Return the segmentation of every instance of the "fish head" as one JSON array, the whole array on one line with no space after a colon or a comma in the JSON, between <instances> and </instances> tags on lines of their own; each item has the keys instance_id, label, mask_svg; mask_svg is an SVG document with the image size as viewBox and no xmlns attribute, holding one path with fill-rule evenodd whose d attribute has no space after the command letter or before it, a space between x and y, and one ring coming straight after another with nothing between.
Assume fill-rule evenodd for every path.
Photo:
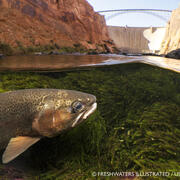
<instances>
[{"instance_id":1,"label":"fish head","mask_svg":"<svg viewBox=\"0 0 180 180\"><path fill-rule=\"evenodd\" d=\"M78 125L90 116L96 109L97 108L96 97L93 95L77 91L69 90L64 90L59 92L59 95L55 96L57 97L52 99L47 100L46 106L38 115L35 119L33 123L33 128L37 130L41 136L52 137L57 135L64 131L74 127Z\"/></svg>"}]
</instances>

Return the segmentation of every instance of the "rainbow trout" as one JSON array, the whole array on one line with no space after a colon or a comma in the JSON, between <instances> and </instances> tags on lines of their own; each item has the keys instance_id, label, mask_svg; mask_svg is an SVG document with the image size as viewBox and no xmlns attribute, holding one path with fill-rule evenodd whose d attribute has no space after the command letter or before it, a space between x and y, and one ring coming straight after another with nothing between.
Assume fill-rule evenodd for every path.
<instances>
[{"instance_id":1,"label":"rainbow trout","mask_svg":"<svg viewBox=\"0 0 180 180\"><path fill-rule=\"evenodd\" d=\"M95 111L97 105L95 96L77 91L69 90L47 89L28 89L24 90L20 90L9 92L4 93L0 93L0 149L5 149L2 158L2 163L7 163L14 159L43 137L52 137L56 136L62 132L76 126L84 120L91 114Z\"/></svg>"}]
</instances>

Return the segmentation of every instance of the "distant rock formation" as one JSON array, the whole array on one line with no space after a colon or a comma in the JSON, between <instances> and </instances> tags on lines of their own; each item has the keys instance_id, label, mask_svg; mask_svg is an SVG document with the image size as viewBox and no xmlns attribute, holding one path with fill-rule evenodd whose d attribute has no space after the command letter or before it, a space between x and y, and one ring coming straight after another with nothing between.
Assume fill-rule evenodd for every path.
<instances>
[{"instance_id":1,"label":"distant rock formation","mask_svg":"<svg viewBox=\"0 0 180 180\"><path fill-rule=\"evenodd\" d=\"M52 44L56 44L61 47L77 45L81 45L89 49L96 49L100 51L112 51L112 42L108 35L108 33L104 17L95 12L86 0L0 0L0 41L8 44L14 47L21 45L26 46L32 46Z\"/></svg>"},{"instance_id":2,"label":"distant rock formation","mask_svg":"<svg viewBox=\"0 0 180 180\"><path fill-rule=\"evenodd\" d=\"M163 40L161 49L160 53L163 54L167 54L169 52L177 49L180 48L180 7L179 7L175 10L173 10L170 20L168 23L166 28L166 32L164 40Z\"/></svg>"}]
</instances>

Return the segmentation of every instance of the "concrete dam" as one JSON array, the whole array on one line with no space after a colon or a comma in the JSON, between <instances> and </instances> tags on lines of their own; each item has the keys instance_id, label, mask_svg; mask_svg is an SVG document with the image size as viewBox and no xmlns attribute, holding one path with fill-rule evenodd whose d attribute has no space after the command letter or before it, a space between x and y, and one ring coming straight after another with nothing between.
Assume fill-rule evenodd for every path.
<instances>
[{"instance_id":1,"label":"concrete dam","mask_svg":"<svg viewBox=\"0 0 180 180\"><path fill-rule=\"evenodd\" d=\"M108 26L108 30L110 38L113 40L118 49L119 49L123 52L130 53L159 53L159 52L161 48L161 44L164 38L166 29L165 27L124 27L112 26Z\"/></svg>"}]
</instances>

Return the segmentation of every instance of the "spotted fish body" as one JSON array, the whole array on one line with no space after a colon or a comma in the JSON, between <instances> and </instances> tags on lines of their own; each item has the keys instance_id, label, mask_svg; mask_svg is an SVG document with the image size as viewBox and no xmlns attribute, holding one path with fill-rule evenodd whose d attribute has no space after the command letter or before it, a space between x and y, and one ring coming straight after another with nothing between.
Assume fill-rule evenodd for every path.
<instances>
[{"instance_id":1,"label":"spotted fish body","mask_svg":"<svg viewBox=\"0 0 180 180\"><path fill-rule=\"evenodd\" d=\"M6 163L10 161L26 150L29 147L43 137L53 137L59 134L63 131L71 128L75 126L88 117L96 108L96 100L95 96L77 91L68 90L48 89L29 89L25 90L21 90L4 93L0 93L0 149L6 148L6 149L3 155L3 163Z\"/></svg>"}]
</instances>

